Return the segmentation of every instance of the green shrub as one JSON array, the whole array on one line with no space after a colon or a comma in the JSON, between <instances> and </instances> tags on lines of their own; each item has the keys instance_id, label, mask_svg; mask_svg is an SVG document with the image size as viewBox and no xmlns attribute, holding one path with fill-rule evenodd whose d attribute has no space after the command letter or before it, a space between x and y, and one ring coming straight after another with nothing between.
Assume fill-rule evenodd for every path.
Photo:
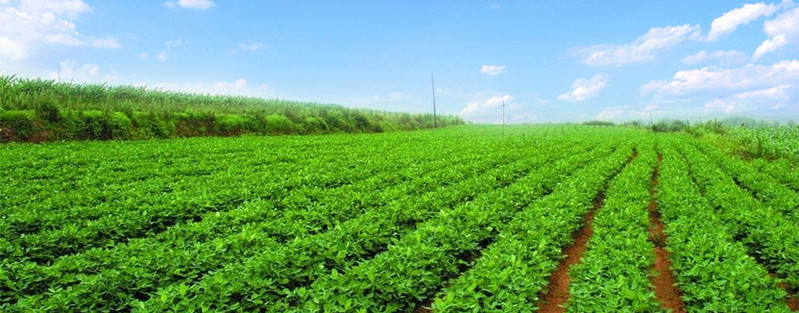
<instances>
[{"instance_id":1,"label":"green shrub","mask_svg":"<svg viewBox=\"0 0 799 313\"><path fill-rule=\"evenodd\" d=\"M52 100L49 99L39 102L35 109L36 116L40 119L44 121L48 121L52 123L60 122L61 118L61 114L59 108Z\"/></svg>"},{"instance_id":2,"label":"green shrub","mask_svg":"<svg viewBox=\"0 0 799 313\"><path fill-rule=\"evenodd\" d=\"M230 135L231 134L239 134L250 131L253 129L254 124L251 119L244 115L236 114L223 114L216 117L215 125L218 133Z\"/></svg>"},{"instance_id":3,"label":"green shrub","mask_svg":"<svg viewBox=\"0 0 799 313\"><path fill-rule=\"evenodd\" d=\"M296 133L297 129L296 125L291 122L287 117L279 114L271 114L266 116L266 129L267 133L276 134L289 134Z\"/></svg>"},{"instance_id":4,"label":"green shrub","mask_svg":"<svg viewBox=\"0 0 799 313\"><path fill-rule=\"evenodd\" d=\"M37 131L36 115L34 111L26 110L10 110L0 112L0 141L5 141L20 140L24 141L31 140Z\"/></svg>"},{"instance_id":5,"label":"green shrub","mask_svg":"<svg viewBox=\"0 0 799 313\"><path fill-rule=\"evenodd\" d=\"M109 139L131 139L133 132L133 127L131 119L127 115L122 112L115 112L108 115L107 123L109 126L111 134Z\"/></svg>"}]
</instances>

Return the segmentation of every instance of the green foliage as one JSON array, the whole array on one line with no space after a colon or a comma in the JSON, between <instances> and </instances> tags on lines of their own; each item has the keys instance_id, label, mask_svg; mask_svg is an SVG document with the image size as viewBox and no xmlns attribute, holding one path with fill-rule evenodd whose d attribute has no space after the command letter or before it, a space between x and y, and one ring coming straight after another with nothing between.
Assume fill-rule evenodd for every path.
<instances>
[{"instance_id":1,"label":"green foliage","mask_svg":"<svg viewBox=\"0 0 799 313\"><path fill-rule=\"evenodd\" d=\"M0 142L7 141L27 141L32 140L37 131L37 119L34 113L30 111L10 110L5 111L0 111Z\"/></svg>"},{"instance_id":2,"label":"green foliage","mask_svg":"<svg viewBox=\"0 0 799 313\"><path fill-rule=\"evenodd\" d=\"M657 149L664 155L657 197L667 232L666 249L672 252L673 272L689 312L785 312L785 292L775 286L780 280L797 290L797 257L796 194L790 190L794 175L776 175L792 165L787 162L742 162L688 135L661 134L625 127L592 127L580 125L516 126L501 127L464 125L435 131L297 136L246 136L235 138L187 138L147 141L67 142L42 144L10 143L0 151L0 312L322 312L407 312L430 302L435 312L533 312L548 279L601 190L607 194L605 205L597 212L587 252L572 271L570 311L659 311L648 282L653 246L647 239L649 190ZM111 137L150 138L160 132L173 136L218 134L237 127L260 128L271 114L223 115L197 111L171 113L62 110L60 126L73 138L108 131ZM305 133L311 124L327 125L326 118L276 114L278 121L290 121L296 133ZM39 119L35 110L0 110L0 118L11 114L13 121ZM365 115L369 129L386 121ZM175 120L207 128L183 129ZM341 122L359 118L355 115L339 115ZM639 157L626 164L636 147Z\"/></svg>"},{"instance_id":3,"label":"green foliage","mask_svg":"<svg viewBox=\"0 0 799 313\"><path fill-rule=\"evenodd\" d=\"M608 121L599 121L596 120L592 121L583 122L582 125L597 126L612 126L616 125L612 122Z\"/></svg>"},{"instance_id":4,"label":"green foliage","mask_svg":"<svg viewBox=\"0 0 799 313\"><path fill-rule=\"evenodd\" d=\"M663 160L660 170L660 184L658 188L658 206L663 221L667 226L665 230L668 236L667 244L671 252L672 267L688 312L783 312L787 310L784 304L785 293L776 287L776 282L756 260L749 256L745 246L733 238L728 227L702 195L692 180L688 165L675 147L688 143L680 140L671 140L662 147Z\"/></svg>"},{"instance_id":5,"label":"green foliage","mask_svg":"<svg viewBox=\"0 0 799 313\"><path fill-rule=\"evenodd\" d=\"M652 131L657 132L679 132L684 131L688 129L690 125L688 122L679 120L663 120L659 121L652 125Z\"/></svg>"},{"instance_id":6,"label":"green foliage","mask_svg":"<svg viewBox=\"0 0 799 313\"><path fill-rule=\"evenodd\" d=\"M0 137L1 141L53 140L57 139L74 140L96 139L100 140L162 138L218 135L229 136L251 133L275 135L286 134L308 134L346 132L376 132L433 128L433 114L396 113L347 108L342 106L233 96L216 96L153 90L142 87L63 83L38 79L21 79L11 76L0 76L0 111L35 111L35 127L23 116L19 122L9 120L13 115L7 115L4 124L7 133L17 134ZM454 116L439 116L438 126L460 125L465 122ZM104 113L103 117L96 116L98 111ZM123 119L118 113L127 116L128 120Z\"/></svg>"}]
</instances>

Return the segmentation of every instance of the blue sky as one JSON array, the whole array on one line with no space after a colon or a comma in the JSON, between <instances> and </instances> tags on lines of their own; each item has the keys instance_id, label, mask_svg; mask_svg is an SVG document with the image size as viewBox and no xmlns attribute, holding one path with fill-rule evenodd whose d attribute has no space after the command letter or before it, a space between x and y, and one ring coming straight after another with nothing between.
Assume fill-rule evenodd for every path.
<instances>
[{"instance_id":1,"label":"blue sky","mask_svg":"<svg viewBox=\"0 0 799 313\"><path fill-rule=\"evenodd\" d=\"M388 111L426 112L431 110L430 74L435 75L438 112L455 114L473 122L496 123L504 100L509 123L602 120L618 121L669 118L699 118L742 116L799 120L799 5L792 2L686 1L246 1L175 0L166 1L0 0L0 74L55 79L64 81L143 85L152 88L202 93L242 95L337 104Z\"/></svg>"}]
</instances>

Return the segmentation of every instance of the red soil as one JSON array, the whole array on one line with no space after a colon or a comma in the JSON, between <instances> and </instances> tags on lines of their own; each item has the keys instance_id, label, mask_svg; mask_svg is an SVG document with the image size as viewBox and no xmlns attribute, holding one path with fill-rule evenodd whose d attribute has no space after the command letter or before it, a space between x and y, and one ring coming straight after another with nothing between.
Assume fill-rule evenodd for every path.
<instances>
[{"instance_id":1,"label":"red soil","mask_svg":"<svg viewBox=\"0 0 799 313\"><path fill-rule=\"evenodd\" d=\"M549 288L547 294L543 296L537 305L539 312L549 313L558 312L565 312L565 308L561 306L568 300L570 295L569 291L569 287L571 279L568 272L571 265L578 263L587 248L587 243L593 233L592 225L595 213L602 205L604 201L604 193L600 193L594 200L594 206L591 212L586 216L585 225L572 235L575 239L572 245L564 249L563 253L566 257L549 278Z\"/></svg>"},{"instance_id":2,"label":"red soil","mask_svg":"<svg viewBox=\"0 0 799 313\"><path fill-rule=\"evenodd\" d=\"M667 236L664 232L664 225L660 219L660 215L658 211L656 197L659 180L659 170L662 156L658 153L658 162L652 176L652 186L650 189L651 200L649 206L649 217L652 225L650 229L650 239L655 245L654 253L655 259L654 269L658 272L656 276L651 277L651 281L655 288L656 297L662 308L670 310L673 313L680 313L685 312L684 304L680 297L680 293L676 285L671 269L670 253L664 248Z\"/></svg>"}]
</instances>

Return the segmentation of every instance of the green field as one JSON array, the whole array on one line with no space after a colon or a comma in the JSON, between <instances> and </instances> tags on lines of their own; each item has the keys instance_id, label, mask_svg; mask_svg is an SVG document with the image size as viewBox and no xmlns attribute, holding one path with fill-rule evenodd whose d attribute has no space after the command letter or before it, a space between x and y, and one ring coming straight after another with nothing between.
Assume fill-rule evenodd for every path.
<instances>
[{"instance_id":1,"label":"green field","mask_svg":"<svg viewBox=\"0 0 799 313\"><path fill-rule=\"evenodd\" d=\"M507 126L462 125L433 130L368 134L172 139L139 141L15 143L0 146L0 312L531 312L555 303L548 297L560 287L569 295L561 305L569 312L666 312L663 292L677 292L671 304L688 312L791 312L799 286L799 175L791 158L747 161L708 141L683 133L657 133L637 128L567 125ZM570 247L580 247L580 233L586 242L583 253L572 256ZM554 272L571 278L556 287ZM667 273L674 281L673 287L661 280Z\"/></svg>"}]
</instances>

